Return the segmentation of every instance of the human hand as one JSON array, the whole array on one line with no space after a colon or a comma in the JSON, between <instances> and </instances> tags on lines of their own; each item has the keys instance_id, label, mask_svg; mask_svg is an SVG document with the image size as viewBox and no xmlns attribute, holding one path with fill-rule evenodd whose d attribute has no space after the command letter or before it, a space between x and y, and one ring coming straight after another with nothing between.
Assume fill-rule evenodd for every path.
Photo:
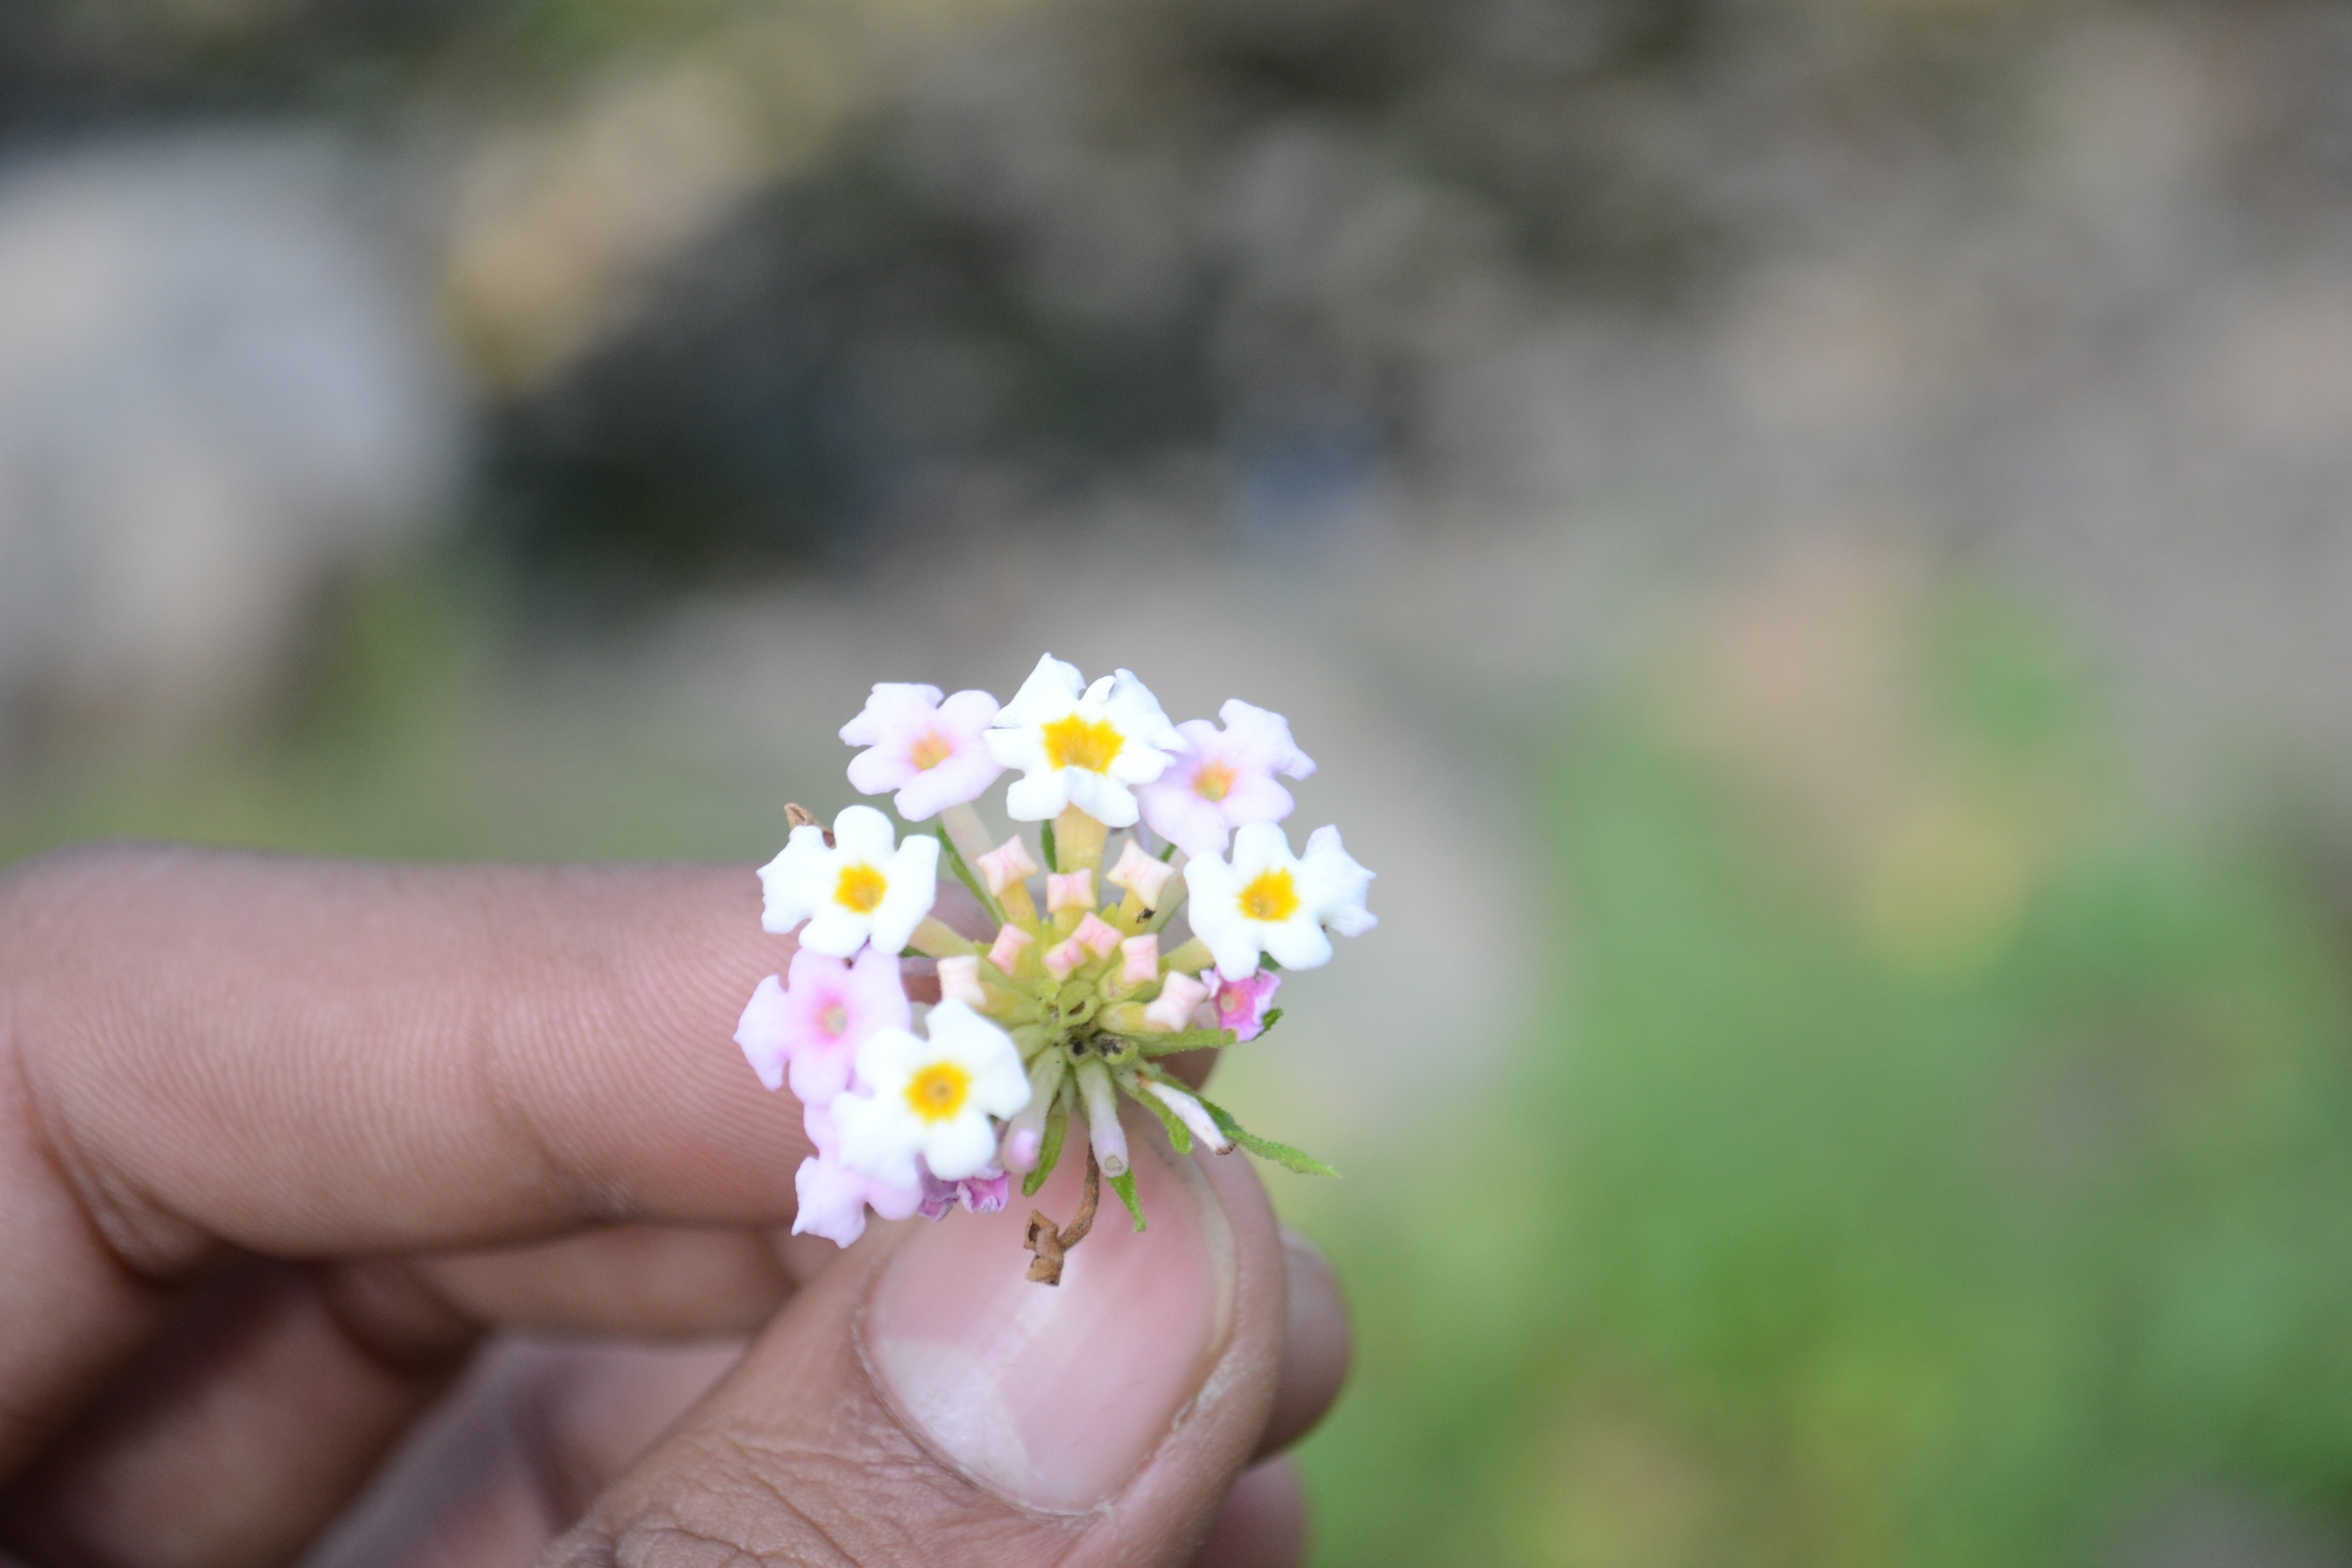
<instances>
[{"instance_id":1,"label":"human hand","mask_svg":"<svg viewBox=\"0 0 2352 1568\"><path fill-rule=\"evenodd\" d=\"M1335 1398L1349 1354L1344 1312L1328 1268L1275 1223L1255 1175L1240 1158L1139 1161L1152 1230L1098 1227L1057 1290L1023 1279L1024 1211L876 1227L853 1249L782 1237L804 1143L726 1045L745 995L790 950L761 931L751 874L731 868L440 868L341 864L163 848L97 848L50 857L0 878L0 1553L28 1564L261 1564L296 1560L331 1527L481 1345L526 1331L574 1338L495 1352L323 1554L329 1563L562 1563L1286 1564L1304 1550L1297 1482L1279 1455ZM1074 1206L1068 1164L1041 1203Z\"/></svg>"}]
</instances>

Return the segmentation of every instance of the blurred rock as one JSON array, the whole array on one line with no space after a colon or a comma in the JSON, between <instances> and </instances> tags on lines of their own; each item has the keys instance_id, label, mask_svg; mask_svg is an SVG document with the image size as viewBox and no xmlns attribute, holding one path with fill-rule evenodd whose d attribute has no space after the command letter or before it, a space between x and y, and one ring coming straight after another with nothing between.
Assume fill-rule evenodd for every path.
<instances>
[{"instance_id":1,"label":"blurred rock","mask_svg":"<svg viewBox=\"0 0 2352 1568\"><path fill-rule=\"evenodd\" d=\"M0 748L29 724L101 724L183 733L252 713L264 701L320 591L433 523L457 479L460 412L419 300L381 225L352 195L374 185L379 172L348 153L299 135L226 134L102 146L18 162L0 175Z\"/></svg>"}]
</instances>

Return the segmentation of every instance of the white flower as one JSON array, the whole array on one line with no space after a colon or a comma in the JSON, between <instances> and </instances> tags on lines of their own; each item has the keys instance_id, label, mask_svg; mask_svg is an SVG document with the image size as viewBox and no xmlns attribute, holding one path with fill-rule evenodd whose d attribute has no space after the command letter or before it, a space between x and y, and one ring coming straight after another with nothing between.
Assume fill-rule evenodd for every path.
<instances>
[{"instance_id":1,"label":"white flower","mask_svg":"<svg viewBox=\"0 0 2352 1568\"><path fill-rule=\"evenodd\" d=\"M1215 958L1219 973L1231 982L1244 980L1258 969L1261 953L1269 953L1286 969L1316 968L1328 962L1334 952L1324 927L1352 937L1373 928L1378 921L1364 906L1372 874L1346 855L1337 827L1323 826L1309 837L1304 858L1293 858L1283 830L1272 822L1246 824L1234 832L1231 863L1214 854L1195 858L1185 868L1192 928Z\"/></svg>"},{"instance_id":2,"label":"white flower","mask_svg":"<svg viewBox=\"0 0 2352 1568\"><path fill-rule=\"evenodd\" d=\"M999 710L995 700L984 691L964 690L944 699L938 687L908 683L877 683L861 712L839 731L845 743L866 748L848 764L848 781L862 793L874 795L897 791L894 804L906 821L922 821L946 808L978 799L1003 772L982 740Z\"/></svg>"},{"instance_id":3,"label":"white flower","mask_svg":"<svg viewBox=\"0 0 2352 1568\"><path fill-rule=\"evenodd\" d=\"M916 834L899 845L888 818L872 807L852 805L835 817L833 845L827 846L824 830L813 824L793 828L783 850L760 871L764 895L763 928L782 935L806 921L800 945L818 952L847 958L869 942L887 953L900 952L934 904L937 889L938 839Z\"/></svg>"},{"instance_id":4,"label":"white flower","mask_svg":"<svg viewBox=\"0 0 2352 1568\"><path fill-rule=\"evenodd\" d=\"M1138 820L1140 809L1131 786L1157 780L1184 742L1148 688L1125 668L1087 686L1076 668L1046 654L1011 701L1003 706L985 738L995 761L1025 775L1007 788L1006 810L1015 820L1042 822L1072 805L1112 828L1129 826Z\"/></svg>"},{"instance_id":5,"label":"white flower","mask_svg":"<svg viewBox=\"0 0 2352 1568\"><path fill-rule=\"evenodd\" d=\"M1248 823L1286 820L1293 809L1293 798L1275 775L1305 780L1317 766L1294 742L1287 722L1281 715L1234 699L1222 707L1223 731L1204 721L1189 721L1178 728L1185 748L1160 777L1138 792L1144 819L1152 829L1192 856L1224 850L1231 829Z\"/></svg>"},{"instance_id":6,"label":"white flower","mask_svg":"<svg viewBox=\"0 0 2352 1568\"><path fill-rule=\"evenodd\" d=\"M878 1031L861 1045L856 1058L856 1078L872 1091L870 1099L851 1093L835 1100L830 1108L840 1134L842 1161L847 1168L895 1186L917 1185L919 1155L932 1175L949 1183L974 1175L992 1162L997 1147L991 1117L1008 1118L1022 1110L1032 1096L1028 1077L1010 1037L960 1001L944 1001L929 1011L927 1040L896 1027Z\"/></svg>"}]
</instances>

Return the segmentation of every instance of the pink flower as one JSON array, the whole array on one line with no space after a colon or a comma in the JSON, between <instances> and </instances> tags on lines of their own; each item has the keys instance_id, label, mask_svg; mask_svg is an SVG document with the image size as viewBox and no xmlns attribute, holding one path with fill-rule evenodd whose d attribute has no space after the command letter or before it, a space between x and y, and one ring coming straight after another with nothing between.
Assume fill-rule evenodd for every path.
<instances>
[{"instance_id":1,"label":"pink flower","mask_svg":"<svg viewBox=\"0 0 2352 1568\"><path fill-rule=\"evenodd\" d=\"M1190 721L1177 727L1186 745L1157 780L1137 787L1143 818L1152 829L1192 856L1223 852L1234 828L1254 822L1278 822L1295 808L1290 792L1276 780L1276 773L1301 780L1313 774L1316 763L1297 748L1284 717L1237 700L1230 700L1219 710L1225 728L1221 731L1205 721Z\"/></svg>"},{"instance_id":2,"label":"pink flower","mask_svg":"<svg viewBox=\"0 0 2352 1568\"><path fill-rule=\"evenodd\" d=\"M844 742L866 748L848 765L848 781L864 795L898 791L893 801L901 817L909 822L924 821L945 808L975 801L1004 771L982 738L996 720L1000 706L989 693L965 689L943 700L938 687L902 683L876 683L863 710L839 731Z\"/></svg>"},{"instance_id":3,"label":"pink flower","mask_svg":"<svg viewBox=\"0 0 2352 1568\"><path fill-rule=\"evenodd\" d=\"M817 1235L845 1247L856 1240L866 1226L867 1207L885 1219L902 1219L917 1212L925 1198L921 1187L897 1187L848 1169L840 1160L838 1133L829 1110L811 1104L803 1110L804 1128L817 1152L804 1160L796 1173L797 1210L792 1233Z\"/></svg>"},{"instance_id":4,"label":"pink flower","mask_svg":"<svg viewBox=\"0 0 2352 1568\"><path fill-rule=\"evenodd\" d=\"M1262 971L1242 981L1220 981L1213 1000L1217 1027L1234 1031L1240 1041L1251 1041L1263 1033L1265 1015L1281 983L1281 976L1271 972Z\"/></svg>"},{"instance_id":5,"label":"pink flower","mask_svg":"<svg viewBox=\"0 0 2352 1568\"><path fill-rule=\"evenodd\" d=\"M735 1037L763 1083L772 1090L782 1083L788 1065L792 1089L806 1107L824 1107L847 1087L857 1047L879 1027L908 1028L912 1014L901 983L898 956L868 947L853 963L803 948L793 956L784 985L773 974L761 981L742 1016Z\"/></svg>"},{"instance_id":6,"label":"pink flower","mask_svg":"<svg viewBox=\"0 0 2352 1568\"><path fill-rule=\"evenodd\" d=\"M940 1180L925 1169L919 1173L922 1185L919 1212L926 1218L940 1220L960 1204L967 1212L981 1214L999 1213L1008 1205L1011 1188L1008 1173L992 1166L976 1174L952 1183Z\"/></svg>"}]
</instances>

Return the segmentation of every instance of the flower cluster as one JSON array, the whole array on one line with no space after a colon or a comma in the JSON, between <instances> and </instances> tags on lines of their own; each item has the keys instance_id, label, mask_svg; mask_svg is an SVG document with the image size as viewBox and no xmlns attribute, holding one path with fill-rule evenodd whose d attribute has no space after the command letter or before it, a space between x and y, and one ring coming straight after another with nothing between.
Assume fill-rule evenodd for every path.
<instances>
[{"instance_id":1,"label":"flower cluster","mask_svg":"<svg viewBox=\"0 0 2352 1568\"><path fill-rule=\"evenodd\" d=\"M1278 1020L1279 969L1318 967L1333 955L1328 932L1357 936L1377 923L1365 903L1371 874L1347 855L1335 826L1318 827L1296 855L1281 826L1295 803L1279 778L1304 780L1316 771L1280 715L1233 700L1210 721L1171 722L1150 689L1126 669L1087 684L1075 667L1046 655L1011 700L919 685L881 683L840 735L858 751L847 776L863 794L889 794L906 823L938 821L933 832L900 835L880 810L851 805L826 829L796 806L787 846L761 872L766 930L799 936L788 973L761 982L735 1037L764 1086L792 1086L815 1152L799 1170L796 1228L849 1245L873 1212L888 1218L1003 1208L1014 1174L1035 1194L1077 1129L1089 1156L1086 1202L1069 1228L1033 1215L1031 1277L1050 1284L1092 1220L1097 1179L1105 1177L1143 1228L1119 1107L1129 1100L1155 1115L1176 1150L1246 1148L1303 1172L1327 1169L1297 1151L1258 1138L1165 1069L1171 1055L1255 1039ZM987 941L963 935L932 914L943 858L994 927ZM1005 814L1039 832L995 840L972 805L1009 771ZM917 1017L901 962L916 954L936 961L940 1000Z\"/></svg>"}]
</instances>

